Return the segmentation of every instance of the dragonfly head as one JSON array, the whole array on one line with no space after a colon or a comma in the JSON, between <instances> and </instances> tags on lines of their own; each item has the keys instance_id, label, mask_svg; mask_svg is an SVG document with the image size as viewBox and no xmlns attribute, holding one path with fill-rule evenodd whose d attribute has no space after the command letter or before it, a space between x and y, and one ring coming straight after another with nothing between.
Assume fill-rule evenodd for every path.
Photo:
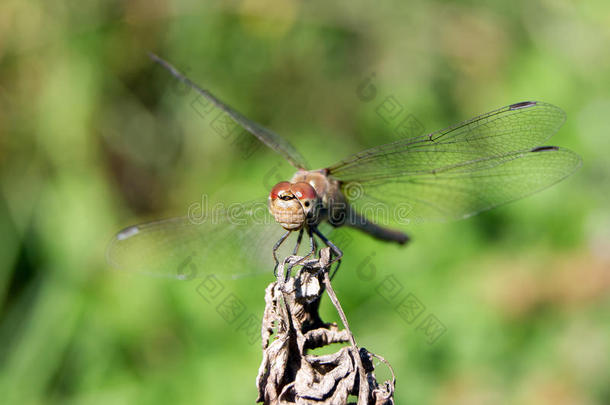
<instances>
[{"instance_id":1,"label":"dragonfly head","mask_svg":"<svg viewBox=\"0 0 610 405\"><path fill-rule=\"evenodd\" d=\"M303 182L289 183L291 182L280 182L273 187L269 196L269 208L270 212L281 226L287 230L297 230L301 228L307 220L313 218L317 215L318 199L316 191L309 183Z\"/></svg>"}]
</instances>

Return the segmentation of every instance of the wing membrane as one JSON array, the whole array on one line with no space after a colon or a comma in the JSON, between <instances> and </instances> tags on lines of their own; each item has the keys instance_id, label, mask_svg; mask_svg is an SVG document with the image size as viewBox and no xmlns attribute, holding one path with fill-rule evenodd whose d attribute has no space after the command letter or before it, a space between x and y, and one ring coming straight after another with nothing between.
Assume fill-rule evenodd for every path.
<instances>
[{"instance_id":1,"label":"wing membrane","mask_svg":"<svg viewBox=\"0 0 610 405\"><path fill-rule=\"evenodd\" d=\"M212 274L225 278L273 270L271 249L280 236L283 230L268 213L265 199L252 202L236 205L227 210L206 212L204 217L193 218L188 216L157 221L129 227L118 233L111 241L107 249L107 262L116 269L179 279L187 279Z\"/></svg>"},{"instance_id":2,"label":"wing membrane","mask_svg":"<svg viewBox=\"0 0 610 405\"><path fill-rule=\"evenodd\" d=\"M224 103L208 91L200 87L182 74L172 65L156 55L149 53L151 59L156 62L171 73L175 77L192 88L202 96L211 102L218 108L228 114L236 123L256 137L267 146L282 155L290 164L299 169L304 169L308 166L302 155L284 138L272 131L247 118L240 113Z\"/></svg>"},{"instance_id":3,"label":"wing membrane","mask_svg":"<svg viewBox=\"0 0 610 405\"><path fill-rule=\"evenodd\" d=\"M554 134L566 119L562 109L546 103L525 102L507 106L429 135L401 140L359 153L329 168L330 174L343 182L343 187L353 187L360 192L346 194L351 203L366 215L376 217L379 222L400 222L453 219L468 217L482 211L526 196L546 188L573 173L581 164L580 157L570 151L554 147L534 148ZM384 212L385 218L379 218L379 212Z\"/></svg>"}]
</instances>

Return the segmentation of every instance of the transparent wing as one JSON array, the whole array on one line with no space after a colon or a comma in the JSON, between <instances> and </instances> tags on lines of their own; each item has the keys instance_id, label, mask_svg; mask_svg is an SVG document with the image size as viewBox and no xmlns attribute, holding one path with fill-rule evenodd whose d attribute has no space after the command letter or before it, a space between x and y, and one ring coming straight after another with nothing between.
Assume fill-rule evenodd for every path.
<instances>
[{"instance_id":1,"label":"transparent wing","mask_svg":"<svg viewBox=\"0 0 610 405\"><path fill-rule=\"evenodd\" d=\"M290 164L299 169L307 169L307 163L300 153L284 138L272 131L247 118L240 113L224 103L208 91L200 87L182 74L172 65L156 55L149 53L152 60L156 62L171 73L175 77L192 88L205 98L211 102L218 108L228 114L237 124L256 137L267 146L282 155Z\"/></svg>"},{"instance_id":2,"label":"transparent wing","mask_svg":"<svg viewBox=\"0 0 610 405\"><path fill-rule=\"evenodd\" d=\"M265 200L258 200L249 203L235 204L224 210L210 210L197 215L161 220L129 227L116 234L109 244L106 255L108 263L116 269L159 276L181 279L187 279L212 274L225 278L231 278L265 271L269 272L273 271L272 248L284 231L269 214Z\"/></svg>"},{"instance_id":3,"label":"transparent wing","mask_svg":"<svg viewBox=\"0 0 610 405\"><path fill-rule=\"evenodd\" d=\"M405 139L364 151L329 168L330 174L342 182L347 197L358 210L382 223L453 219L468 217L482 211L526 196L548 187L573 173L581 164L581 158L573 152L555 147L535 147L554 134L565 120L564 111L552 105L538 102L523 102L496 110L443 130L425 136Z\"/></svg>"}]
</instances>

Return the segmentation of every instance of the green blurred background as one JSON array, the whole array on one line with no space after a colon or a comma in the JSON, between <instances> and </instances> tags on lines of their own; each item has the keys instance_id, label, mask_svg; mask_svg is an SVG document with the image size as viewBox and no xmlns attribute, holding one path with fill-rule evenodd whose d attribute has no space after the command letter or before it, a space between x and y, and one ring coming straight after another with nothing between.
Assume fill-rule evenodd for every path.
<instances>
[{"instance_id":1,"label":"green blurred background","mask_svg":"<svg viewBox=\"0 0 610 405\"><path fill-rule=\"evenodd\" d=\"M277 154L262 147L247 155L214 132L190 105L193 97L146 57L147 50L161 55L250 117L284 135L307 157L313 167L323 167L359 150L396 139L396 134L374 111L383 98L393 96L429 132L504 105L528 99L542 100L562 107L569 119L550 143L572 149L582 156L585 164L573 177L540 194L464 221L409 228L413 243L404 248L385 245L350 231L346 236L344 265L334 284L359 343L389 360L397 374L397 404L610 404L610 106L610 3L602 1L520 1L512 2L390 1L386 2L212 1L57 2L5 0L0 4L0 391L3 404L255 403L255 378L261 358L259 342L252 343L197 293L195 281L182 282L111 271L103 260L106 243L123 226L156 218L185 214L187 207L204 193L236 201L264 195L272 183L293 173ZM407 323L375 287L392 275L404 287L398 299L412 293L425 307L423 316L434 315L447 331L431 344L416 322ZM253 315L262 313L264 288L273 277L269 274L228 283ZM358 86L372 74L378 97L368 103L359 98ZM371 282L354 276L363 265L378 271ZM327 301L322 308L327 320L337 319ZM389 373L380 367L380 380Z\"/></svg>"}]
</instances>

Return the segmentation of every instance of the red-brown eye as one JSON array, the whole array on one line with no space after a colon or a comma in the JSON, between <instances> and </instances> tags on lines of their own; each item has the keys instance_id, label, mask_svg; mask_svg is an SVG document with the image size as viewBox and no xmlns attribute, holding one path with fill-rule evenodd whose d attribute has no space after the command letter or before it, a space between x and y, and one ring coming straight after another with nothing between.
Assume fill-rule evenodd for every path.
<instances>
[{"instance_id":1,"label":"red-brown eye","mask_svg":"<svg viewBox=\"0 0 610 405\"><path fill-rule=\"evenodd\" d=\"M297 182L299 183L292 184L290 189L295 196L300 200L311 200L316 199L317 195L314 188L308 183L304 182Z\"/></svg>"},{"instance_id":2,"label":"red-brown eye","mask_svg":"<svg viewBox=\"0 0 610 405\"><path fill-rule=\"evenodd\" d=\"M277 199L279 195L283 195L290 192L291 185L289 182L285 181L277 184L273 187L270 193L270 198L273 200Z\"/></svg>"}]
</instances>

